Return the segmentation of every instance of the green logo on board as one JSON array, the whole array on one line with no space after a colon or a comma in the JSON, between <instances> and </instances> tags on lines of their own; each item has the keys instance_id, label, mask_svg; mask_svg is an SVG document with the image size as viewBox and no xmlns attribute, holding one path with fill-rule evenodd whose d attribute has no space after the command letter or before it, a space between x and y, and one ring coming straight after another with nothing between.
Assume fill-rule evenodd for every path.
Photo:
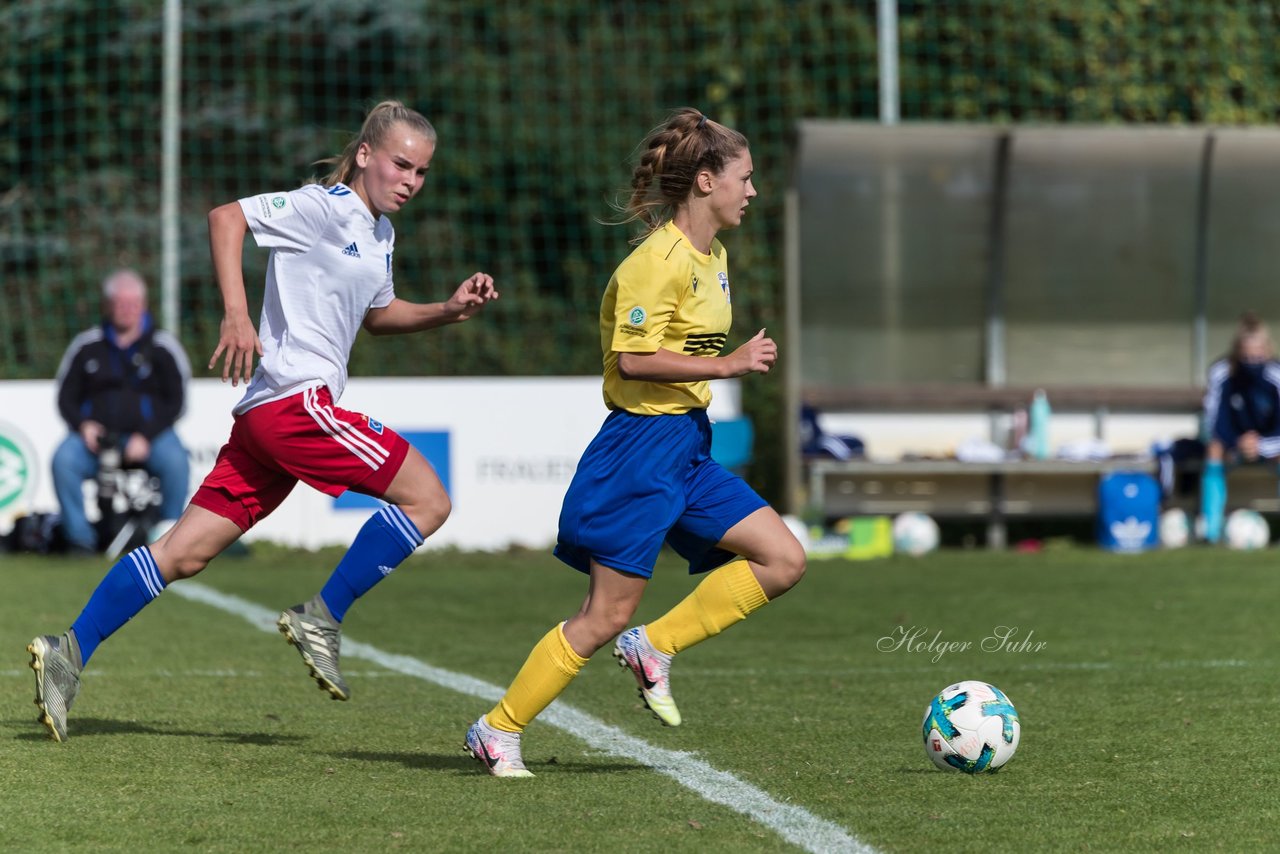
<instances>
[{"instance_id":1,"label":"green logo on board","mask_svg":"<svg viewBox=\"0 0 1280 854\"><path fill-rule=\"evenodd\" d=\"M0 511L10 510L33 489L35 484L33 464L34 457L24 437L9 425L0 424Z\"/></svg>"}]
</instances>

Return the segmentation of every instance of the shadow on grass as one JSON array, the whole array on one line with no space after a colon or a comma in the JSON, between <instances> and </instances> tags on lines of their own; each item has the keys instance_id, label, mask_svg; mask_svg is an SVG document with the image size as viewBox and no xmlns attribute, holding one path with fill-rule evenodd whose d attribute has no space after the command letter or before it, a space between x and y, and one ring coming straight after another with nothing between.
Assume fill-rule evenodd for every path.
<instances>
[{"instance_id":1,"label":"shadow on grass","mask_svg":"<svg viewBox=\"0 0 1280 854\"><path fill-rule=\"evenodd\" d=\"M235 744L270 746L286 744L296 744L307 740L306 736L251 732L214 732L165 727L127 720L95 718L72 718L68 725L70 739L98 736L129 735L151 735L201 738ZM49 740L47 730L33 718L30 723L12 719L6 722L6 728L23 731L14 733L15 740L34 741Z\"/></svg>"},{"instance_id":2,"label":"shadow on grass","mask_svg":"<svg viewBox=\"0 0 1280 854\"><path fill-rule=\"evenodd\" d=\"M374 762L397 763L414 770L455 770L483 774L483 769L477 761L459 749L458 754L442 754L395 752L343 751L329 754L340 759ZM553 757L546 761L526 760L527 767L535 774L565 771L573 773L608 774L638 772L649 770L645 766L638 764L563 762Z\"/></svg>"}]
</instances>

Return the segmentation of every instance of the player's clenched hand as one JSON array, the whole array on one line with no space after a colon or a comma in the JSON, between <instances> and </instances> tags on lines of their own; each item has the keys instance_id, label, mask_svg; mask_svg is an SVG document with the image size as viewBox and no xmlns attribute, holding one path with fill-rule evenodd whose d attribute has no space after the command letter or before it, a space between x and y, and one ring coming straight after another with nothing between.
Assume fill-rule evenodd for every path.
<instances>
[{"instance_id":1,"label":"player's clenched hand","mask_svg":"<svg viewBox=\"0 0 1280 854\"><path fill-rule=\"evenodd\" d=\"M477 272L461 283L455 292L446 302L446 310L460 320L466 320L472 317L488 302L498 299L499 294L494 285L492 276L482 272Z\"/></svg>"},{"instance_id":2,"label":"player's clenched hand","mask_svg":"<svg viewBox=\"0 0 1280 854\"><path fill-rule=\"evenodd\" d=\"M736 349L725 358L729 360L733 370L730 376L740 376L750 373L767 373L777 360L777 346L774 340L765 336L765 329L762 328L756 335Z\"/></svg>"},{"instance_id":3,"label":"player's clenched hand","mask_svg":"<svg viewBox=\"0 0 1280 854\"><path fill-rule=\"evenodd\" d=\"M212 371L219 359L225 355L221 379L225 382L229 379L234 387L241 378L248 384L253 372L253 356L262 357L263 348L255 329L247 314L243 313L226 314L221 322L219 343L207 367Z\"/></svg>"}]
</instances>

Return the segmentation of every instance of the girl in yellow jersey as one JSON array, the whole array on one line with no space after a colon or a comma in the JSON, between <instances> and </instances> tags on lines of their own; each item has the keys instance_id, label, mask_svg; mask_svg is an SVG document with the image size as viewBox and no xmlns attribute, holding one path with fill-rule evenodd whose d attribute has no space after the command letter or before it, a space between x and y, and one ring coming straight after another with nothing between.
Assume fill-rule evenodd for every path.
<instances>
[{"instance_id":1,"label":"girl in yellow jersey","mask_svg":"<svg viewBox=\"0 0 1280 854\"><path fill-rule=\"evenodd\" d=\"M649 227L643 240L616 270L603 297L600 322L605 402L611 412L582 457L563 503L556 556L591 577L581 609L539 641L500 702L466 732L466 749L495 776L528 777L519 746L524 727L565 689L591 655L615 637L614 657L634 674L647 707L667 725L678 726L682 718L671 696L668 673L673 656L730 626L794 586L805 572L805 552L778 515L742 480L710 459L709 380L769 372L777 357L776 344L761 331L727 356L720 356L732 319L726 251L715 235L738 224L753 197L752 162L745 136L685 107L649 133L634 174L626 221L641 220ZM685 600L654 622L624 630L637 607L664 540L689 562L690 572L710 572Z\"/></svg>"}]
</instances>

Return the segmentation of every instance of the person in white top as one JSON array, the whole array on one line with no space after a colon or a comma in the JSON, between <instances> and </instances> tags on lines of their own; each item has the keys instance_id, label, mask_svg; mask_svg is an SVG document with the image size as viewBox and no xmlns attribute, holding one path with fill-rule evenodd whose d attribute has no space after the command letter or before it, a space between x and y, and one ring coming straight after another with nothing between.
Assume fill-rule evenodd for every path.
<instances>
[{"instance_id":1,"label":"person in white top","mask_svg":"<svg viewBox=\"0 0 1280 854\"><path fill-rule=\"evenodd\" d=\"M331 496L353 490L383 499L388 505L370 517L317 596L280 614L277 627L299 651L313 678L336 700L351 696L338 663L340 625L350 605L388 574L447 520L451 502L432 466L407 441L377 420L336 406L346 384L349 354L360 327L375 335L417 332L467 320L499 296L490 275L477 271L441 303L415 304L395 297L392 273L394 230L388 218L420 192L438 141L433 126L420 114L393 100L372 108L361 129L324 179L296 190L262 194L216 207L209 215L211 255L224 306L220 338L209 367L222 363L222 380L247 382L246 393L234 409L235 425L214 466L175 525L152 544L127 553L111 568L67 633L37 637L29 644L41 718L55 741L67 739L66 716L79 685L79 674L98 645L154 599L171 581L191 577L278 506L300 480ZM270 252L262 314L257 331L249 316L241 263L245 233Z\"/></svg>"}]
</instances>

